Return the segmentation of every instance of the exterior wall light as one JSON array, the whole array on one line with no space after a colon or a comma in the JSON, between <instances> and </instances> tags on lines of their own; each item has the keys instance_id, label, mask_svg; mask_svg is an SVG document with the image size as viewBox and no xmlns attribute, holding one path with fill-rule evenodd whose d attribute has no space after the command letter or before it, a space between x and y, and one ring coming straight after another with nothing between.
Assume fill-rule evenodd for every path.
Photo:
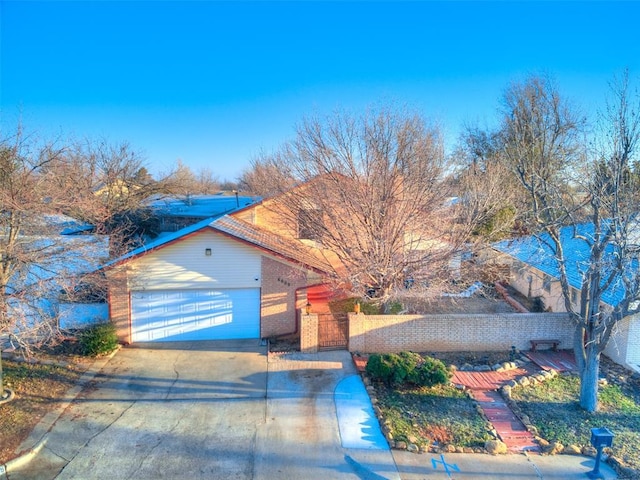
<instances>
[{"instance_id":1,"label":"exterior wall light","mask_svg":"<svg viewBox=\"0 0 640 480\"><path fill-rule=\"evenodd\" d=\"M312 304L309 302L306 303L305 309L306 315L310 315L311 313Z\"/></svg>"},{"instance_id":2,"label":"exterior wall light","mask_svg":"<svg viewBox=\"0 0 640 480\"><path fill-rule=\"evenodd\" d=\"M210 248L206 248L205 251L205 255L207 256L211 256L212 254L212 249Z\"/></svg>"}]
</instances>

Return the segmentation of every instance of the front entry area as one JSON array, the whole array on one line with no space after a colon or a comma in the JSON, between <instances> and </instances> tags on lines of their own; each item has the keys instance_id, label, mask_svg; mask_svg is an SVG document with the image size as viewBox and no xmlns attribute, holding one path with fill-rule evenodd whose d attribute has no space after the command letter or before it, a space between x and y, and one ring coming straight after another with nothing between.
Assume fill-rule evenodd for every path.
<instances>
[{"instance_id":1,"label":"front entry area","mask_svg":"<svg viewBox=\"0 0 640 480\"><path fill-rule=\"evenodd\" d=\"M348 341L349 337L348 328L348 318L347 314L318 314L318 350L344 350L348 349Z\"/></svg>"},{"instance_id":2,"label":"front entry area","mask_svg":"<svg viewBox=\"0 0 640 480\"><path fill-rule=\"evenodd\" d=\"M186 290L142 291L131 291L131 324L132 342L158 342L239 339L260 338L260 288L247 288L245 289L208 289Z\"/></svg>"}]
</instances>

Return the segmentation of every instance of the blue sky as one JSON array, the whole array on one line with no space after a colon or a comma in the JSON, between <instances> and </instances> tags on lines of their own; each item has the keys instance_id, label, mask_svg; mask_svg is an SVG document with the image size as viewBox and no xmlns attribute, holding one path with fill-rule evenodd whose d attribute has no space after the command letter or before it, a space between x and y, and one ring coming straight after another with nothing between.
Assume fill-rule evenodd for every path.
<instances>
[{"instance_id":1,"label":"blue sky","mask_svg":"<svg viewBox=\"0 0 640 480\"><path fill-rule=\"evenodd\" d=\"M352 2L330 1L321 2L107 1L0 1L0 109L3 132L20 120L25 128L46 137L56 135L107 139L113 143L125 141L146 158L151 172L167 171L178 158L194 170L206 167L222 179L235 179L259 151L272 151L294 135L295 126L305 115L328 114L340 108L358 112L373 104L392 102L408 105L442 124L451 147L464 123L494 124L501 94L509 82L542 70L554 76L563 92L588 111L604 101L610 79L628 67L633 78L640 77L640 2L472 1Z\"/></svg>"}]
</instances>

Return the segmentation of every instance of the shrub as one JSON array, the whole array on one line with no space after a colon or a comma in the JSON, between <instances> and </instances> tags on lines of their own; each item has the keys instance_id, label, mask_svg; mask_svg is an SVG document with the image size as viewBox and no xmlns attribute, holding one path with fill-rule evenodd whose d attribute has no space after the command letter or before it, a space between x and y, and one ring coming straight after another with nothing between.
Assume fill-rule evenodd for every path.
<instances>
[{"instance_id":1,"label":"shrub","mask_svg":"<svg viewBox=\"0 0 640 480\"><path fill-rule=\"evenodd\" d=\"M414 383L415 385L429 387L441 384L445 384L449 382L453 374L442 361L429 357L425 357L422 362L415 369L410 379L411 383Z\"/></svg>"},{"instance_id":2,"label":"shrub","mask_svg":"<svg viewBox=\"0 0 640 480\"><path fill-rule=\"evenodd\" d=\"M115 326L112 323L108 322L92 326L82 331L79 335L79 340L83 354L89 356L94 356L109 353L117 348L118 342Z\"/></svg>"},{"instance_id":3,"label":"shrub","mask_svg":"<svg viewBox=\"0 0 640 480\"><path fill-rule=\"evenodd\" d=\"M417 353L409 352L401 352L397 354L377 354L371 355L365 369L366 371L373 379L381 381L390 386L399 386L405 384L430 387L439 384L446 384L450 379L452 374L442 361L428 357L424 358Z\"/></svg>"}]
</instances>

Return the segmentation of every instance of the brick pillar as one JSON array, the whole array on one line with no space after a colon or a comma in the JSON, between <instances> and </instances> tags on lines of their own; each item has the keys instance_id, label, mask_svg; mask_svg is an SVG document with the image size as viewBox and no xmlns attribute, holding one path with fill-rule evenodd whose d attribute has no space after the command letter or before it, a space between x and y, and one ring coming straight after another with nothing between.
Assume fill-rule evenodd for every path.
<instances>
[{"instance_id":1,"label":"brick pillar","mask_svg":"<svg viewBox=\"0 0 640 480\"><path fill-rule=\"evenodd\" d=\"M365 315L361 313L357 314L351 311L348 315L348 324L349 340L348 347L350 352L365 352L365 346L364 323Z\"/></svg>"},{"instance_id":2,"label":"brick pillar","mask_svg":"<svg viewBox=\"0 0 640 480\"><path fill-rule=\"evenodd\" d=\"M318 315L312 313L307 315L305 312L301 311L300 316L300 348L302 353L318 353Z\"/></svg>"}]
</instances>

